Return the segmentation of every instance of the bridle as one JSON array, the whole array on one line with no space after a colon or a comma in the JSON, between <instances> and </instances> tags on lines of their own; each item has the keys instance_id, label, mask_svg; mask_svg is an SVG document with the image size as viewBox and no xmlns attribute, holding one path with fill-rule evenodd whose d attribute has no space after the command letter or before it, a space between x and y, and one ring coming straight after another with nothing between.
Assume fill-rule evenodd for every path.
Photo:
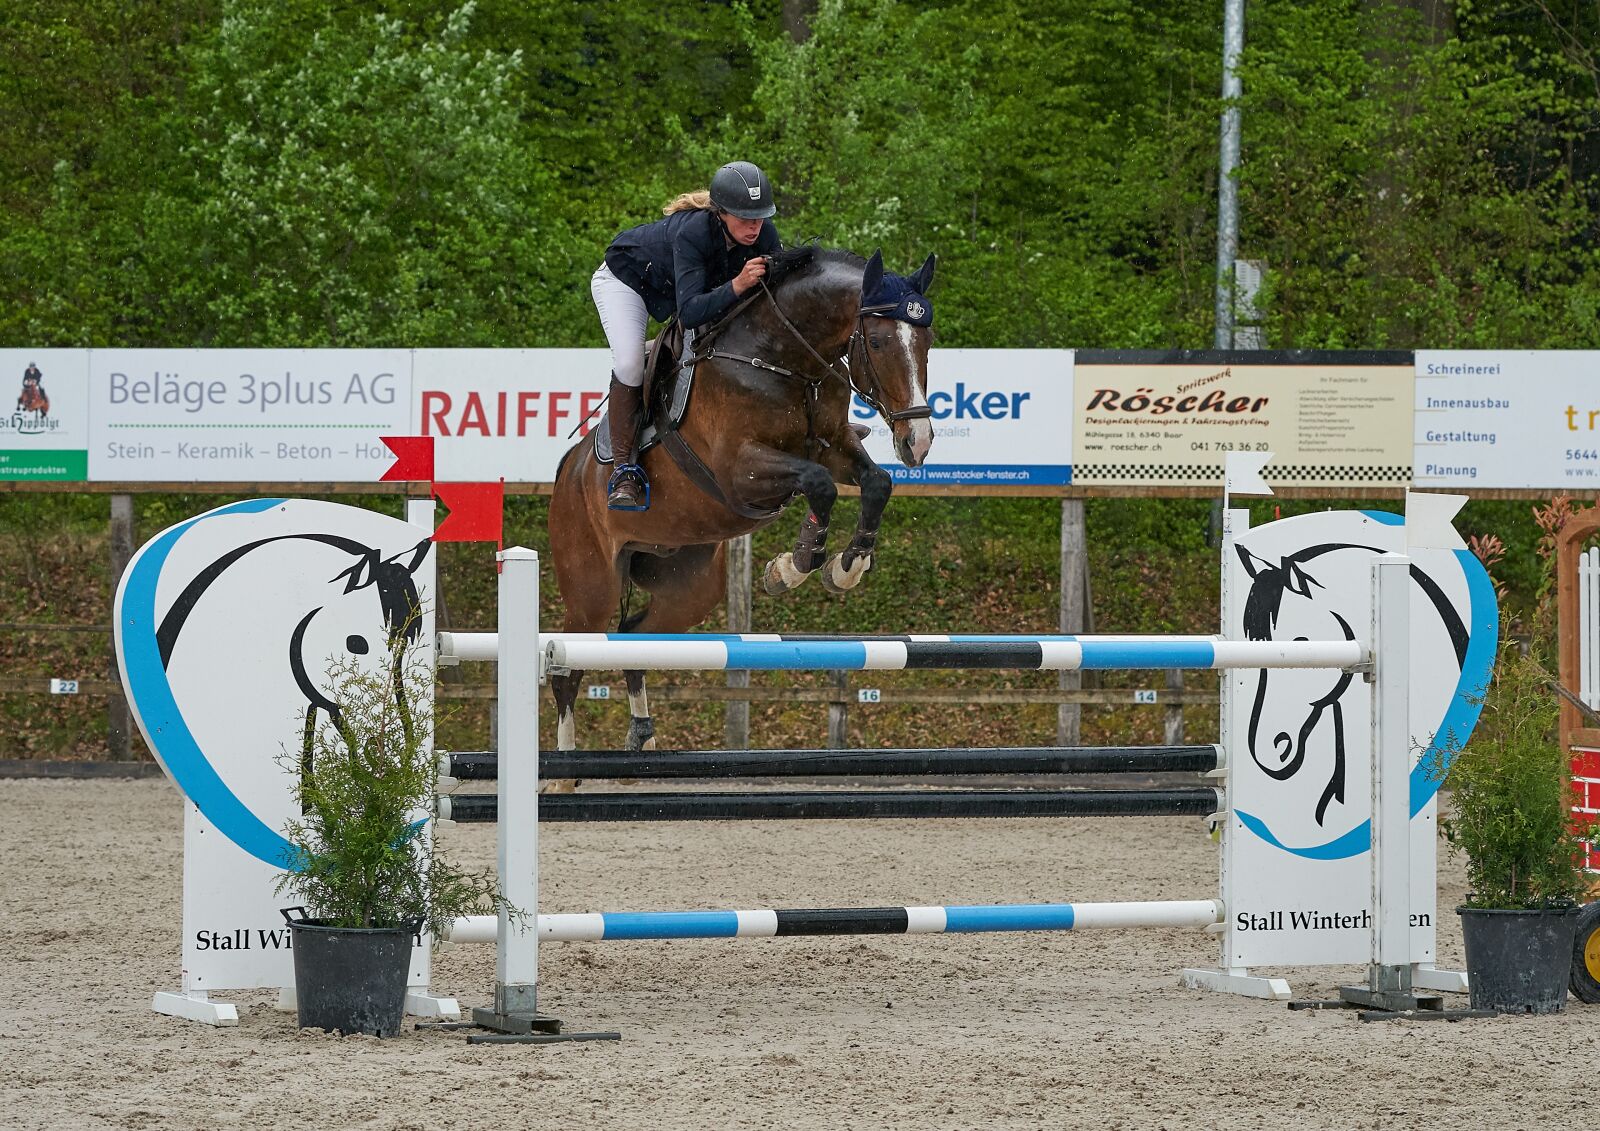
<instances>
[{"instance_id":1,"label":"bridle","mask_svg":"<svg viewBox=\"0 0 1600 1131\"><path fill-rule=\"evenodd\" d=\"M871 379L871 389L864 388L852 379L851 383L856 392L888 423L904 420L932 418L932 407L925 404L894 412L887 411L882 402L882 381L872 361L872 348L869 343L865 320L868 316L889 319L888 313L898 308L896 303L860 307L856 329L852 334L845 353L846 365L853 376L855 370L850 364L850 358L859 349L864 361L864 369Z\"/></svg>"},{"instance_id":2,"label":"bridle","mask_svg":"<svg viewBox=\"0 0 1600 1131\"><path fill-rule=\"evenodd\" d=\"M808 458L814 458L818 442L815 425L815 408L822 386L830 377L839 380L847 389L857 394L888 423L905 420L932 418L931 406L924 404L893 412L888 411L883 403L882 380L872 360L865 319L869 317L887 318L889 312L897 308L896 303L859 307L856 326L845 347L843 372L819 352L785 314L764 278L758 285L781 324L789 333L822 368L821 374L800 372L759 358L713 349L690 359L695 363L712 358L737 361L761 370L806 382L807 444ZM863 358L862 372L870 381L870 387L857 382L850 357L859 352ZM753 295L725 316L724 323L759 296Z\"/></svg>"}]
</instances>

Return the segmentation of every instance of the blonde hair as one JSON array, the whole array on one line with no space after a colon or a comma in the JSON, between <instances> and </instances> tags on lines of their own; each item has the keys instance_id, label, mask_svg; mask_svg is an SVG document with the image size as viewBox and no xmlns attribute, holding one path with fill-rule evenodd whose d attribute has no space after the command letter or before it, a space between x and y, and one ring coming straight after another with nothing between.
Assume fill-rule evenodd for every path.
<instances>
[{"instance_id":1,"label":"blonde hair","mask_svg":"<svg viewBox=\"0 0 1600 1131\"><path fill-rule=\"evenodd\" d=\"M707 210L712 208L710 194L708 189L702 189L681 194L663 206L663 214L668 215L689 209Z\"/></svg>"}]
</instances>

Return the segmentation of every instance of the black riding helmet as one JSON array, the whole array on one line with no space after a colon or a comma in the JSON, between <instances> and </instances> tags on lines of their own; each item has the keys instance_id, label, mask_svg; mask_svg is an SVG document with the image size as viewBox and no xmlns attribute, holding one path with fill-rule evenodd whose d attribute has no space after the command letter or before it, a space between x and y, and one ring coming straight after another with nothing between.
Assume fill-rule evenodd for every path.
<instances>
[{"instance_id":1,"label":"black riding helmet","mask_svg":"<svg viewBox=\"0 0 1600 1131\"><path fill-rule=\"evenodd\" d=\"M709 189L711 202L722 211L743 219L765 219L775 215L771 185L764 173L751 162L735 161L722 166L711 179Z\"/></svg>"}]
</instances>

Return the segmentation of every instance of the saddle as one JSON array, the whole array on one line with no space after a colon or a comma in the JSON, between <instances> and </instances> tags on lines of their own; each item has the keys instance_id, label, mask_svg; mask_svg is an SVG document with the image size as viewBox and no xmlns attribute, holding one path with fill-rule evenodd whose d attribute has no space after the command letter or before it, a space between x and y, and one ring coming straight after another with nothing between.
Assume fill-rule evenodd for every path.
<instances>
[{"instance_id":1,"label":"saddle","mask_svg":"<svg viewBox=\"0 0 1600 1131\"><path fill-rule=\"evenodd\" d=\"M693 381L694 364L682 364L684 329L675 316L665 324L657 336L646 343L645 375L642 393L645 419L641 427L637 451L640 455L660 442L666 433L677 430L686 415ZM595 457L601 464L611 464L614 459L608 418L604 416L595 431Z\"/></svg>"}]
</instances>

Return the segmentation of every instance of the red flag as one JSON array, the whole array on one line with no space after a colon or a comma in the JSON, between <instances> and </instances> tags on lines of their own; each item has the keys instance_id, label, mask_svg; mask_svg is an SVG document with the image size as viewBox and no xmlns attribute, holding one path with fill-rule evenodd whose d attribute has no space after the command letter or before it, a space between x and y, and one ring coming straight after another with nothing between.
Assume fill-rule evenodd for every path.
<instances>
[{"instance_id":1,"label":"red flag","mask_svg":"<svg viewBox=\"0 0 1600 1131\"><path fill-rule=\"evenodd\" d=\"M395 463L380 477L380 482L403 481L432 482L434 474L434 438L430 436L382 436L381 440L397 457Z\"/></svg>"},{"instance_id":2,"label":"red flag","mask_svg":"<svg viewBox=\"0 0 1600 1131\"><path fill-rule=\"evenodd\" d=\"M503 480L490 483L434 483L434 495L449 510L432 537L434 542L490 541L500 548L503 528Z\"/></svg>"}]
</instances>

